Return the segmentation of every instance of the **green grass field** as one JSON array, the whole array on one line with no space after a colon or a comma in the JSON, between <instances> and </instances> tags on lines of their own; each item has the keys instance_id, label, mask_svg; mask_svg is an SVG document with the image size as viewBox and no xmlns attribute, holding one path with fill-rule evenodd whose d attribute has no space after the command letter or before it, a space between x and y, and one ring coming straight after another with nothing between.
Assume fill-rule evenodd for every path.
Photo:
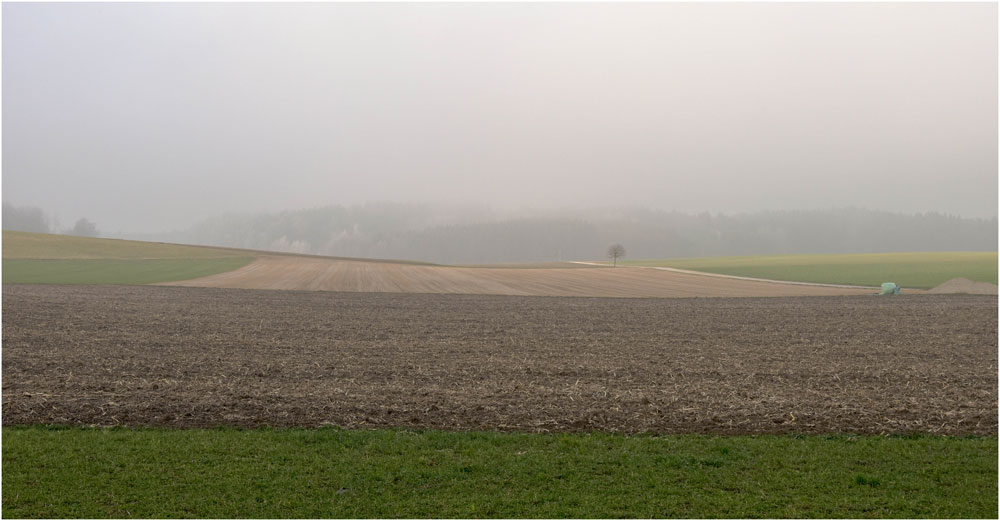
<instances>
[{"instance_id":1,"label":"green grass field","mask_svg":"<svg viewBox=\"0 0 1000 521\"><path fill-rule=\"evenodd\" d=\"M150 242L113 239L89 238L64 235L41 234L3 230L2 235L2 259L194 259L247 257L253 255L245 251Z\"/></svg>"},{"instance_id":2,"label":"green grass field","mask_svg":"<svg viewBox=\"0 0 1000 521\"><path fill-rule=\"evenodd\" d=\"M778 280L871 286L878 286L884 282L894 282L905 288L932 288L953 278L960 277L997 284L998 277L997 264L999 255L995 252L918 252L912 253L752 256L639 260L625 261L624 265L670 267L714 273Z\"/></svg>"},{"instance_id":3,"label":"green grass field","mask_svg":"<svg viewBox=\"0 0 1000 521\"><path fill-rule=\"evenodd\" d=\"M23 259L3 260L2 283L51 284L114 284L135 285L187 280L238 269L250 263L254 258L175 259L50 259L28 260Z\"/></svg>"},{"instance_id":4,"label":"green grass field","mask_svg":"<svg viewBox=\"0 0 1000 521\"><path fill-rule=\"evenodd\" d=\"M142 284L186 280L237 269L253 261L253 255L243 251L147 242L3 231L3 283L58 284Z\"/></svg>"},{"instance_id":5,"label":"green grass field","mask_svg":"<svg viewBox=\"0 0 1000 521\"><path fill-rule=\"evenodd\" d=\"M3 517L8 518L124 517L293 518L522 518L724 517L921 518L997 518L997 438L806 436L763 436L721 437L698 435L650 436L418 432L399 430L353 431L334 429L182 430L3 427Z\"/></svg>"}]
</instances>

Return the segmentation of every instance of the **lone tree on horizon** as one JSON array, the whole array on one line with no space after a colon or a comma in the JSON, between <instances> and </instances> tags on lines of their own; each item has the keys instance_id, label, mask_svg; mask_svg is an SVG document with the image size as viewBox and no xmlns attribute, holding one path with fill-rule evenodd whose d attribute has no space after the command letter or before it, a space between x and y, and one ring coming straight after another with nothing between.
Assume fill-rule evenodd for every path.
<instances>
[{"instance_id":1,"label":"lone tree on horizon","mask_svg":"<svg viewBox=\"0 0 1000 521\"><path fill-rule=\"evenodd\" d=\"M613 266L616 267L617 259L625 256L626 252L624 247L620 243L616 243L608 247L607 256L613 259Z\"/></svg>"},{"instance_id":2,"label":"lone tree on horizon","mask_svg":"<svg viewBox=\"0 0 1000 521\"><path fill-rule=\"evenodd\" d=\"M99 233L94 223L85 218L80 218L69 232L70 235L85 237L98 237Z\"/></svg>"}]
</instances>

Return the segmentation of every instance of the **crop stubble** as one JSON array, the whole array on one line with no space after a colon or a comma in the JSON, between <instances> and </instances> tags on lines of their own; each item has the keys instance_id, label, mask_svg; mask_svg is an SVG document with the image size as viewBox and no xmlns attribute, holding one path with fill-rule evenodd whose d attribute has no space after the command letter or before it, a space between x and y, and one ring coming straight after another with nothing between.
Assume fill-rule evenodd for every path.
<instances>
[{"instance_id":1,"label":"crop stubble","mask_svg":"<svg viewBox=\"0 0 1000 521\"><path fill-rule=\"evenodd\" d=\"M719 433L922 432L993 435L997 433L997 301L994 296L944 295L678 299L628 299L235 290L210 288L3 285L3 425L42 423L187 427L234 425L389 427L545 431L698 432Z\"/></svg>"},{"instance_id":2,"label":"crop stubble","mask_svg":"<svg viewBox=\"0 0 1000 521\"><path fill-rule=\"evenodd\" d=\"M542 296L625 297L656 297L791 296L871 294L875 288L838 288L813 285L798 285L748 280L726 279L700 273L680 273L656 269L628 267L614 268L585 266L532 268L520 267L490 267L424 266L386 262L351 261L342 259L281 256L263 256L243 268L196 279L164 283L163 285L251 289L311 290L360 292L443 293Z\"/></svg>"}]
</instances>

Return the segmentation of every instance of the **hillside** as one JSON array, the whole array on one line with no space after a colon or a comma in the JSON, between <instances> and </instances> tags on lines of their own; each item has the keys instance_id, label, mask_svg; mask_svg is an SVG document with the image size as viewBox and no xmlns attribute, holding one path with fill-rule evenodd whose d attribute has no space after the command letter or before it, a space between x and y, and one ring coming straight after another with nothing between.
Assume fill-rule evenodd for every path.
<instances>
[{"instance_id":1,"label":"hillside","mask_svg":"<svg viewBox=\"0 0 1000 521\"><path fill-rule=\"evenodd\" d=\"M253 254L245 251L159 243L19 232L4 230L2 250L3 258L3 283L68 284L143 284L190 279L233 270L245 266L253 260Z\"/></svg>"},{"instance_id":2,"label":"hillside","mask_svg":"<svg viewBox=\"0 0 1000 521\"><path fill-rule=\"evenodd\" d=\"M230 249L141 241L83 237L2 230L2 259L200 259L246 257L248 252Z\"/></svg>"},{"instance_id":3,"label":"hillside","mask_svg":"<svg viewBox=\"0 0 1000 521\"><path fill-rule=\"evenodd\" d=\"M363 292L487 294L504 295L668 298L675 297L732 297L870 294L879 283L892 280L913 294L959 276L986 282L996 281L996 253L953 252L853 255L704 258L633 261L633 265L613 268L576 263L546 263L468 266L446 266L379 259L341 258L134 241L3 231L3 282L41 284L155 284L228 288ZM767 280L743 280L738 276ZM682 268L678 271L654 267Z\"/></svg>"},{"instance_id":4,"label":"hillside","mask_svg":"<svg viewBox=\"0 0 1000 521\"><path fill-rule=\"evenodd\" d=\"M551 296L617 297L722 297L830 295L867 294L874 290L867 288L843 288L730 279L698 274L632 267L514 268L428 266L285 256L263 256L241 269L193 280L167 283L173 285L228 288L366 292L438 293Z\"/></svg>"}]
</instances>

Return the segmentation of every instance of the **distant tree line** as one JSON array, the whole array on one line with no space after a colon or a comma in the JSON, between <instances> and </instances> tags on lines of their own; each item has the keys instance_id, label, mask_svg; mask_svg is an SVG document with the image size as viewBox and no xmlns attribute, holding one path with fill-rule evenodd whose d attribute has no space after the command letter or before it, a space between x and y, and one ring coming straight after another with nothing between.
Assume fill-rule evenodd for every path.
<instances>
[{"instance_id":1,"label":"distant tree line","mask_svg":"<svg viewBox=\"0 0 1000 521\"><path fill-rule=\"evenodd\" d=\"M2 205L2 226L4 230L9 230L39 233L50 233L50 228L49 221L41 208L30 206L16 206L3 200Z\"/></svg>"},{"instance_id":2,"label":"distant tree line","mask_svg":"<svg viewBox=\"0 0 1000 521\"><path fill-rule=\"evenodd\" d=\"M41 208L33 206L16 206L3 200L2 205L2 229L7 230L40 233L50 233L74 235L89 237L99 237L99 233L96 224L86 218L80 218L72 228L63 230L54 225Z\"/></svg>"},{"instance_id":3,"label":"distant tree line","mask_svg":"<svg viewBox=\"0 0 1000 521\"><path fill-rule=\"evenodd\" d=\"M521 217L494 213L486 209L441 207L432 205L374 204L348 207L334 206L275 214L231 215L208 219L188 230L130 238L339 256L420 260L452 264L601 259L610 243L628 244L630 259L651 258L812 253L871 253L901 251L997 251L998 219L971 219L937 213L904 214L849 208L815 211L780 211L730 215L702 213L696 215L667 211L630 208L611 208L556 212Z\"/></svg>"}]
</instances>

